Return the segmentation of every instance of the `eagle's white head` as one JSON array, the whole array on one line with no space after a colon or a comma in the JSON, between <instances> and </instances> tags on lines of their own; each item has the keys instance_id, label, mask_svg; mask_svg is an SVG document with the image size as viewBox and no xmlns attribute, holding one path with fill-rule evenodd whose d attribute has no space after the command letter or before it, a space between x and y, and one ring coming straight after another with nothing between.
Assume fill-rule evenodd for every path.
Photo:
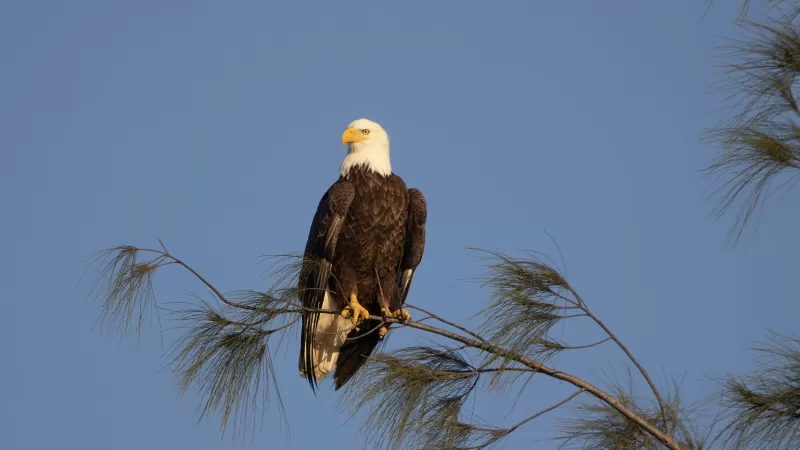
<instances>
[{"instance_id":1,"label":"eagle's white head","mask_svg":"<svg viewBox=\"0 0 800 450\"><path fill-rule=\"evenodd\" d=\"M378 123L365 119L359 119L350 123L342 136L342 145L348 145L348 152L340 168L340 175L346 177L352 168L359 166L364 166L368 169L384 176L390 175L392 171L390 161L390 147L388 134Z\"/></svg>"}]
</instances>

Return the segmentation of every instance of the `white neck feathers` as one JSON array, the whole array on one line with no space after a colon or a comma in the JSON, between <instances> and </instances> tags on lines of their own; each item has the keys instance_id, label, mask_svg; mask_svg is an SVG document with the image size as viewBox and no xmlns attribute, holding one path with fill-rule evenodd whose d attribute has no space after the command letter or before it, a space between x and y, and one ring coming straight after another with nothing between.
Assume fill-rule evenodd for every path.
<instances>
[{"instance_id":1,"label":"white neck feathers","mask_svg":"<svg viewBox=\"0 0 800 450\"><path fill-rule=\"evenodd\" d=\"M348 154L344 159L340 168L340 175L345 178L353 168L360 166L384 176L390 175L392 171L388 146L367 146L360 143L351 143Z\"/></svg>"}]
</instances>

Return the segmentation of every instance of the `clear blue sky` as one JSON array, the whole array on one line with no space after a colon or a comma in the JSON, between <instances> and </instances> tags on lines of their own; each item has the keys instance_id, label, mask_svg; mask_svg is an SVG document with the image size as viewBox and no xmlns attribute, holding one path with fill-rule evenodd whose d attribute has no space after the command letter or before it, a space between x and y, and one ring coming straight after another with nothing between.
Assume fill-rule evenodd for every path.
<instances>
[{"instance_id":1,"label":"clear blue sky","mask_svg":"<svg viewBox=\"0 0 800 450\"><path fill-rule=\"evenodd\" d=\"M482 307L487 292L463 280L482 272L464 245L511 251L531 249L558 256L547 232L561 245L572 283L659 380L683 376L686 397L694 401L716 389L711 377L753 369L751 355L743 350L763 337L765 326L791 332L800 312L794 281L797 267L800 190L773 200L741 247L723 248L732 217L719 221L707 217L713 205L705 200L710 183L699 172L717 153L699 142L701 131L721 117L720 94L713 90L715 47L733 34L738 2L716 2L708 16L701 1L458 2L70 1L6 0L0 4L0 233L3 315L0 337L3 353L0 375L0 447L11 449L230 449L234 441L219 438L217 417L196 424L194 391L179 402L169 371L160 371L162 346L155 324L138 345L133 335L103 335L93 326L99 310L86 300L87 284L78 285L86 254L117 244L153 246L157 237L225 290L265 288L259 255L301 251L318 198L335 178L344 152L338 140L346 123L363 116L380 122L391 135L394 171L427 195L429 210L427 250L409 301L461 320ZM360 448L359 424L334 411L337 394L325 389L316 399L296 372L296 343L276 360L292 433L288 444L274 410L265 415L263 432L234 449ZM552 404L571 389L540 378L508 418L509 399L482 403L481 417L506 425ZM596 381L603 371L625 371L620 353L609 346L555 364ZM158 276L157 295L161 303L186 300L182 290L206 291L175 269ZM553 419L569 413L566 409L531 424L507 441L505 449L526 448L532 440L549 437ZM393 346L419 341L419 333L395 333ZM583 327L572 333L578 345L599 335Z\"/></svg>"}]
</instances>

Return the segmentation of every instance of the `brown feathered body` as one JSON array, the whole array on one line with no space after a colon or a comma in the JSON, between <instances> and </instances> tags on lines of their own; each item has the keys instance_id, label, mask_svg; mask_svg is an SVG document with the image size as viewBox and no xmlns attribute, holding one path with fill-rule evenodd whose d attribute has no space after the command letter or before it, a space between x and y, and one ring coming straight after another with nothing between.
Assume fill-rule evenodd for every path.
<instances>
[{"instance_id":1,"label":"brown feathered body","mask_svg":"<svg viewBox=\"0 0 800 450\"><path fill-rule=\"evenodd\" d=\"M394 313L404 304L413 273L422 257L426 216L425 200L419 190L409 189L400 177L392 173L384 176L364 166L354 168L332 185L320 202L312 224L305 252L306 260L299 285L304 306L315 309L342 309L348 304L351 292L356 295L359 303L373 316L380 316L382 303ZM300 372L314 387L318 378L323 377L335 366L334 375L336 390L343 386L363 364L381 340L378 331L380 321L366 320L354 327L346 318L331 314L308 312L304 314L300 360Z\"/></svg>"}]
</instances>

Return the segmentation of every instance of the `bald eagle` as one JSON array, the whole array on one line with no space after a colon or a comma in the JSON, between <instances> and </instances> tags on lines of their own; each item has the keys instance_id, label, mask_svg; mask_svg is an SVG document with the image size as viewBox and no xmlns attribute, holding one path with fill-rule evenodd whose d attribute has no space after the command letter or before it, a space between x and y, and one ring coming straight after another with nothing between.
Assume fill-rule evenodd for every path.
<instances>
[{"instance_id":1,"label":"bald eagle","mask_svg":"<svg viewBox=\"0 0 800 450\"><path fill-rule=\"evenodd\" d=\"M373 316L398 318L404 321L411 320L408 312L400 308L405 302L414 273L421 261L425 243L426 204L422 191L407 188L402 178L392 172L389 153L390 147L388 135L380 125L367 119L359 119L349 124L342 136L342 145L349 148L341 166L338 180L329 188L320 201L312 222L305 250L304 261L298 285L303 307L299 364L300 376L307 379L313 391L318 382L334 369L335 390L341 388L363 364L388 331L388 325L368 317ZM338 314L320 313L313 310L336 310Z\"/></svg>"}]
</instances>

